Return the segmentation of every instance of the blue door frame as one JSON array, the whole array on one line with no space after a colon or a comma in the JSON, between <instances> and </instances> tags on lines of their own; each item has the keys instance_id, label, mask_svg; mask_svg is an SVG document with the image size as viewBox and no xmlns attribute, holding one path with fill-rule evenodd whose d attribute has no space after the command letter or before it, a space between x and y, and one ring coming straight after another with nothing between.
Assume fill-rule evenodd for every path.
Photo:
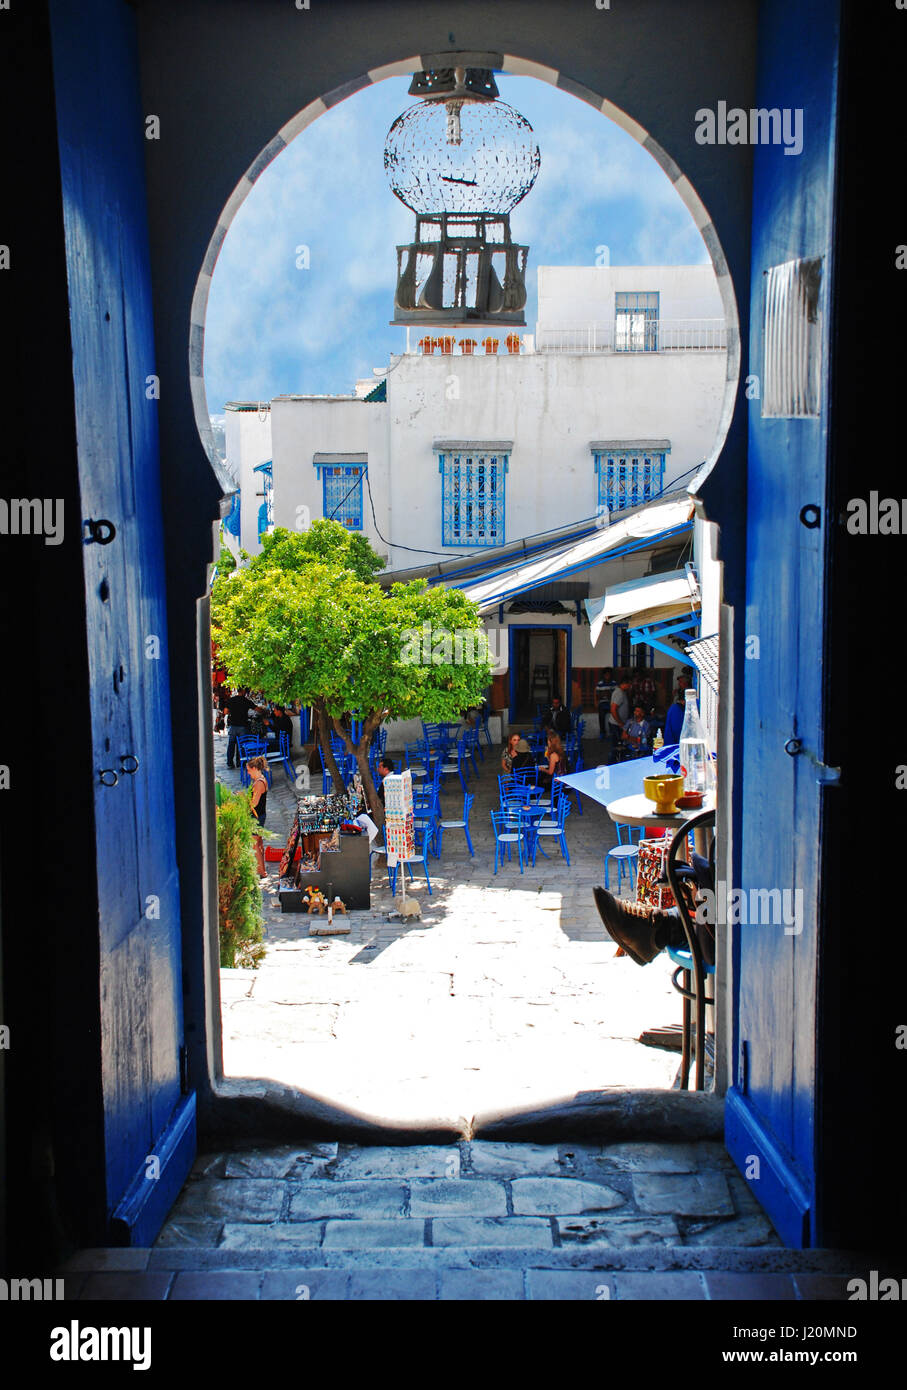
<instances>
[{"instance_id":1,"label":"blue door frame","mask_svg":"<svg viewBox=\"0 0 907 1390\"><path fill-rule=\"evenodd\" d=\"M563 631L567 633L564 704L568 710L571 706L572 680L572 627L565 624L543 624L513 624L508 627L509 701L509 716L512 721L516 718L516 700L515 645L514 634L518 632L545 631Z\"/></svg>"}]
</instances>

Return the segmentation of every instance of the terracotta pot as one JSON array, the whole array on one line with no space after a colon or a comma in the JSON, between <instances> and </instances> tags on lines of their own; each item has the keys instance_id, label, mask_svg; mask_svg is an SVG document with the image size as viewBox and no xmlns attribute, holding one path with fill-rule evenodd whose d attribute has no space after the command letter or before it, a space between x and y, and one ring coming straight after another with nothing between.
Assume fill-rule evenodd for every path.
<instances>
[{"instance_id":1,"label":"terracotta pot","mask_svg":"<svg viewBox=\"0 0 907 1390\"><path fill-rule=\"evenodd\" d=\"M490 338L486 338L483 342L486 354L490 355L498 353L499 340Z\"/></svg>"},{"instance_id":2,"label":"terracotta pot","mask_svg":"<svg viewBox=\"0 0 907 1390\"><path fill-rule=\"evenodd\" d=\"M461 340L460 343L461 353L464 355L473 355L477 344L476 340Z\"/></svg>"},{"instance_id":3,"label":"terracotta pot","mask_svg":"<svg viewBox=\"0 0 907 1390\"><path fill-rule=\"evenodd\" d=\"M433 341L429 338L424 338L420 341L419 345L424 355L433 355L434 345Z\"/></svg>"}]
</instances>

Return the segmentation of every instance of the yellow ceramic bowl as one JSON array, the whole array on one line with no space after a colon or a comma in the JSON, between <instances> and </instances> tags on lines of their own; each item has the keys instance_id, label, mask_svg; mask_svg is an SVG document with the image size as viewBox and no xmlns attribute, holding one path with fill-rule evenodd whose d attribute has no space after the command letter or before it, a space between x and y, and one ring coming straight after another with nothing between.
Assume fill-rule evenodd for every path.
<instances>
[{"instance_id":1,"label":"yellow ceramic bowl","mask_svg":"<svg viewBox=\"0 0 907 1390\"><path fill-rule=\"evenodd\" d=\"M683 793L684 779L682 775L664 775L644 777L644 791L647 798L655 803L655 812L660 815L668 815L676 813L676 800Z\"/></svg>"}]
</instances>

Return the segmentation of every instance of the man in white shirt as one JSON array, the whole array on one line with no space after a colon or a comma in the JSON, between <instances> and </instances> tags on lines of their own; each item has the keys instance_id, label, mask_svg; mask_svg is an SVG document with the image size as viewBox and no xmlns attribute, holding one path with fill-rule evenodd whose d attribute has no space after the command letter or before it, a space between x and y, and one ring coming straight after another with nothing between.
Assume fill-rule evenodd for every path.
<instances>
[{"instance_id":1,"label":"man in white shirt","mask_svg":"<svg viewBox=\"0 0 907 1390\"><path fill-rule=\"evenodd\" d=\"M612 692L609 720L610 730L615 753L621 740L624 726L629 716L629 691L631 687L631 680L626 676L622 676Z\"/></svg>"}]
</instances>

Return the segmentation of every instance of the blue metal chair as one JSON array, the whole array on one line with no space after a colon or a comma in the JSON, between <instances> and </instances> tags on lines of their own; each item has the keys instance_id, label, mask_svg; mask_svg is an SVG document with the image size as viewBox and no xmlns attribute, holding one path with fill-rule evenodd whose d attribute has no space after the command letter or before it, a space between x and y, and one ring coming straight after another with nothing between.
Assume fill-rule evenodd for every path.
<instances>
[{"instance_id":1,"label":"blue metal chair","mask_svg":"<svg viewBox=\"0 0 907 1390\"><path fill-rule=\"evenodd\" d=\"M396 896L396 889L397 873L402 861L412 881L414 876L412 866L413 862L421 862L425 873L429 895L433 895L429 875L427 858L429 839L425 835L422 845L414 859L409 859L401 861L394 865L388 864L388 870L391 887L392 896Z\"/></svg>"},{"instance_id":2,"label":"blue metal chair","mask_svg":"<svg viewBox=\"0 0 907 1390\"><path fill-rule=\"evenodd\" d=\"M463 819L455 819L439 820L436 825L434 841L435 847L434 852L437 858L441 856L443 845L443 831L446 829L463 828L470 856L474 858L474 851L471 841L469 830L469 818L471 809L476 796L466 793L464 797Z\"/></svg>"},{"instance_id":3,"label":"blue metal chair","mask_svg":"<svg viewBox=\"0 0 907 1390\"><path fill-rule=\"evenodd\" d=\"M609 871L613 860L617 868L617 892L620 893L624 871L628 875L631 889L635 888L636 866L638 859L638 842L634 844L632 838L632 827L617 822L616 827L618 843L605 854L604 865L605 888L609 890ZM626 832L626 841L624 841L622 832Z\"/></svg>"},{"instance_id":4,"label":"blue metal chair","mask_svg":"<svg viewBox=\"0 0 907 1390\"><path fill-rule=\"evenodd\" d=\"M239 765L241 785L246 786L251 785L246 766L247 761L254 757L267 756L267 739L252 735L237 735L237 748L239 756ZM272 784L272 779L268 768L265 772L269 788Z\"/></svg>"},{"instance_id":5,"label":"blue metal chair","mask_svg":"<svg viewBox=\"0 0 907 1390\"><path fill-rule=\"evenodd\" d=\"M515 842L518 850L520 873L524 873L523 858L523 847L527 829L518 811L510 814L491 810L491 815L495 840L494 874L497 874L499 861L503 865L504 852L506 848L508 861L512 862L512 847Z\"/></svg>"},{"instance_id":6,"label":"blue metal chair","mask_svg":"<svg viewBox=\"0 0 907 1390\"><path fill-rule=\"evenodd\" d=\"M282 732L278 736L278 743L277 747L264 755L270 767L271 763L282 762L285 773L289 780L295 784L296 773L290 761L290 741L288 733Z\"/></svg>"},{"instance_id":7,"label":"blue metal chair","mask_svg":"<svg viewBox=\"0 0 907 1390\"><path fill-rule=\"evenodd\" d=\"M565 821L571 809L567 796L561 795L557 802L554 817L543 819L532 827L532 862L534 866L537 851L542 853L543 857L549 857L539 842L543 838L558 838L562 855L569 867L570 860L565 833Z\"/></svg>"}]
</instances>

